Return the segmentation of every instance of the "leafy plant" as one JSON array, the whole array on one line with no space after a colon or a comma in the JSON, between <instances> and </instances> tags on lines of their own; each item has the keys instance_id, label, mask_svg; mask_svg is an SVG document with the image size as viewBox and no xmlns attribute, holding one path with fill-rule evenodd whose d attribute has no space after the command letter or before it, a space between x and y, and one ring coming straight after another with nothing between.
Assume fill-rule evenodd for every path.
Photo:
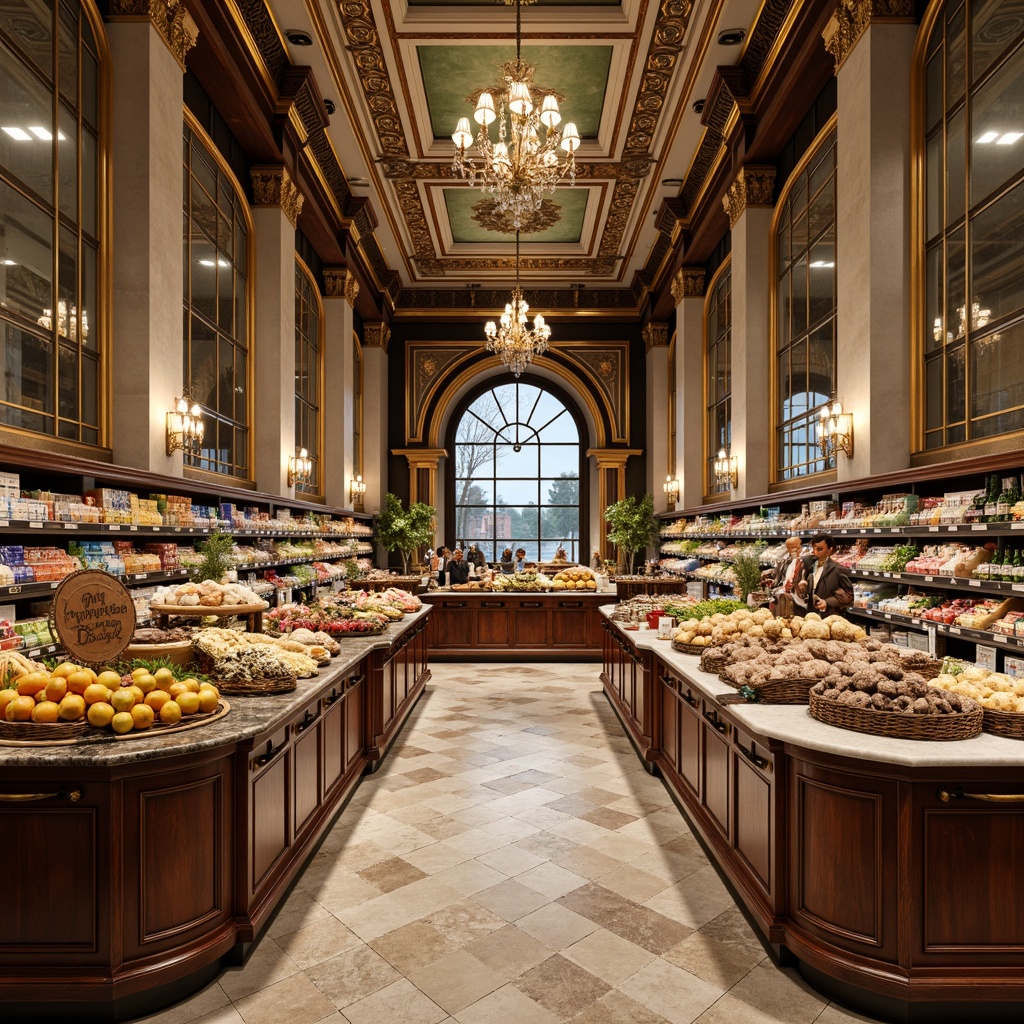
<instances>
[{"instance_id":1,"label":"leafy plant","mask_svg":"<svg viewBox=\"0 0 1024 1024\"><path fill-rule=\"evenodd\" d=\"M743 600L745 601L751 592L760 589L762 572L761 563L761 555L767 546L763 543L759 542L754 544L746 545L739 548L732 562L732 569Z\"/></svg>"},{"instance_id":2,"label":"leafy plant","mask_svg":"<svg viewBox=\"0 0 1024 1024\"><path fill-rule=\"evenodd\" d=\"M384 503L375 520L375 538L388 552L399 551L403 562L403 573L407 574L415 549L430 542L434 535L436 510L432 506L418 502L412 503L407 511L403 509L400 499L390 492L385 495Z\"/></svg>"},{"instance_id":3,"label":"leafy plant","mask_svg":"<svg viewBox=\"0 0 1024 1024\"><path fill-rule=\"evenodd\" d=\"M631 495L605 508L605 519L609 527L608 538L614 544L626 555L626 573L632 573L635 554L645 549L659 538L659 527L654 515L653 495L649 493L642 498Z\"/></svg>"},{"instance_id":4,"label":"leafy plant","mask_svg":"<svg viewBox=\"0 0 1024 1024\"><path fill-rule=\"evenodd\" d=\"M746 607L744 602L727 598L713 598L698 603L681 611L676 617L682 619L701 619L716 614L727 614Z\"/></svg>"},{"instance_id":5,"label":"leafy plant","mask_svg":"<svg viewBox=\"0 0 1024 1024\"><path fill-rule=\"evenodd\" d=\"M345 560L344 565L346 579L347 583L351 584L358 580L363 573L356 559L353 557Z\"/></svg>"},{"instance_id":6,"label":"leafy plant","mask_svg":"<svg viewBox=\"0 0 1024 1024\"><path fill-rule=\"evenodd\" d=\"M232 556L233 538L230 534L215 531L202 541L196 544L196 552L202 556L202 560L190 570L190 581L197 583L207 580L223 582L227 572L235 566Z\"/></svg>"}]
</instances>

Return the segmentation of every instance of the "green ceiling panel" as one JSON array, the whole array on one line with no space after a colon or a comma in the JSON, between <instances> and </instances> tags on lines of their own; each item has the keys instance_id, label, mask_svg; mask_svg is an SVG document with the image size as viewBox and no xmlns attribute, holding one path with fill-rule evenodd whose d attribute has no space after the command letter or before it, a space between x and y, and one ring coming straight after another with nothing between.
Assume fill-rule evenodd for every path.
<instances>
[{"instance_id":1,"label":"green ceiling panel","mask_svg":"<svg viewBox=\"0 0 1024 1024\"><path fill-rule=\"evenodd\" d=\"M438 139L450 137L460 116L470 117L474 132L478 126L472 121L473 105L466 98L485 88L496 90L502 85L500 65L515 58L514 42L500 45L440 46L418 46L417 50L429 109L433 136ZM522 58L535 66L534 86L544 91L553 91L561 95L560 106L563 122L574 121L583 139L597 138L612 54L611 46L588 46L542 45L522 47ZM496 137L496 128L492 126L492 139Z\"/></svg>"},{"instance_id":2,"label":"green ceiling panel","mask_svg":"<svg viewBox=\"0 0 1024 1024\"><path fill-rule=\"evenodd\" d=\"M514 243L514 234L500 234L489 230L473 219L473 206L488 197L479 189L467 187L444 188L444 197L454 243L476 243L506 240ZM537 243L577 244L581 241L583 223L589 191L584 188L560 188L550 198L561 210L561 217L555 224L539 232L521 235L522 242Z\"/></svg>"}]
</instances>

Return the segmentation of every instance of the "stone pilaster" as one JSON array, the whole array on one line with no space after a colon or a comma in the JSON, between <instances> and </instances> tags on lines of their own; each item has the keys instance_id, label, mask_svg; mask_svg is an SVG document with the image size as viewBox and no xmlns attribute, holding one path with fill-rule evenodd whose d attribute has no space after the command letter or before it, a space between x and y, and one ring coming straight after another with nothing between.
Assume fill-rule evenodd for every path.
<instances>
[{"instance_id":1,"label":"stone pilaster","mask_svg":"<svg viewBox=\"0 0 1024 1024\"><path fill-rule=\"evenodd\" d=\"M385 495L389 489L388 468L388 344L390 337L390 328L385 322L370 322L363 325L363 476L367 486L364 501L365 511L370 512L379 509Z\"/></svg>"},{"instance_id":2,"label":"stone pilaster","mask_svg":"<svg viewBox=\"0 0 1024 1024\"><path fill-rule=\"evenodd\" d=\"M910 393L910 224L910 68L917 27L905 18L886 19L870 14L840 64L837 79L839 137L837 155L837 395L854 418L854 457L837 456L837 474L840 481L902 470L908 466L911 441L911 414L905 397ZM881 4L876 0L866 7L877 13ZM845 3L836 14L851 9Z\"/></svg>"},{"instance_id":3,"label":"stone pilaster","mask_svg":"<svg viewBox=\"0 0 1024 1024\"><path fill-rule=\"evenodd\" d=\"M362 472L354 446L356 409L353 384L355 369L354 349L355 341L353 307L359 287L350 271L344 268L327 268L324 272L324 309L325 325L324 392L328 398L322 411L325 443L324 477L326 502L329 506L351 508L350 484L355 474Z\"/></svg>"},{"instance_id":4,"label":"stone pilaster","mask_svg":"<svg viewBox=\"0 0 1024 1024\"><path fill-rule=\"evenodd\" d=\"M255 207L279 207L295 230L304 201L304 197L284 167L270 166L251 167L251 175Z\"/></svg>"},{"instance_id":5,"label":"stone pilaster","mask_svg":"<svg viewBox=\"0 0 1024 1024\"><path fill-rule=\"evenodd\" d=\"M198 36L198 28L186 8L184 0L111 0L106 23L149 22L156 31L178 63L181 70L185 70L186 55L195 46Z\"/></svg>"},{"instance_id":6,"label":"stone pilaster","mask_svg":"<svg viewBox=\"0 0 1024 1024\"><path fill-rule=\"evenodd\" d=\"M646 406L645 413L647 490L654 495L655 511L665 511L668 507L663 485L666 473L671 469L671 456L668 450L668 399L669 395L668 368L668 324L663 322L649 322L644 325L642 333L646 352Z\"/></svg>"},{"instance_id":7,"label":"stone pilaster","mask_svg":"<svg viewBox=\"0 0 1024 1024\"><path fill-rule=\"evenodd\" d=\"M915 25L913 0L841 0L822 33L827 51L833 56L837 73L868 27L873 24L883 23Z\"/></svg>"},{"instance_id":8,"label":"stone pilaster","mask_svg":"<svg viewBox=\"0 0 1024 1024\"><path fill-rule=\"evenodd\" d=\"M730 227L734 227L737 221L744 211L750 208L761 207L771 208L774 204L773 196L775 173L775 168L771 166L760 166L748 165L741 168L739 173L723 198L723 205L730 221Z\"/></svg>"},{"instance_id":9,"label":"stone pilaster","mask_svg":"<svg viewBox=\"0 0 1024 1024\"><path fill-rule=\"evenodd\" d=\"M683 268L677 272L671 289L676 302L676 449L674 460L676 477L680 482L680 494L677 507L686 508L702 504L704 495L703 446L704 399L703 394L703 334L705 275L703 268Z\"/></svg>"},{"instance_id":10,"label":"stone pilaster","mask_svg":"<svg viewBox=\"0 0 1024 1024\"><path fill-rule=\"evenodd\" d=\"M110 17L106 26L113 66L112 123L131 130L116 131L113 138L112 285L112 444L115 463L164 474L182 475L182 453L166 454L166 414L183 391L183 319L181 285L183 274L181 198L183 81L180 61L167 45L156 18L145 16ZM140 429L140 413L148 418L148 427ZM182 22L192 23L182 7Z\"/></svg>"}]
</instances>

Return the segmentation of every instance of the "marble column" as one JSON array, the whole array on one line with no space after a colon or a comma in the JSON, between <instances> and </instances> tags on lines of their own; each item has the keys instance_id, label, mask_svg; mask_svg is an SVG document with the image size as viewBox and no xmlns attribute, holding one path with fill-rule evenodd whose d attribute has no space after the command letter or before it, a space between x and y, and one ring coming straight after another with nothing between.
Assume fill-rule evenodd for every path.
<instances>
[{"instance_id":1,"label":"marble column","mask_svg":"<svg viewBox=\"0 0 1024 1024\"><path fill-rule=\"evenodd\" d=\"M349 485L356 474L363 473L358 454L355 450L355 419L357 412L354 389L354 346L355 342L353 309L360 288L351 272L344 268L324 268L324 388L325 402L322 411L324 434L323 464L325 501L329 507L352 508Z\"/></svg>"},{"instance_id":2,"label":"marble column","mask_svg":"<svg viewBox=\"0 0 1024 1024\"><path fill-rule=\"evenodd\" d=\"M703 334L705 275L703 268L684 267L677 272L672 284L672 292L676 305L676 357L675 362L676 382L676 449L674 461L676 476L680 483L680 496L676 506L689 509L704 502L704 440L703 355L704 345Z\"/></svg>"},{"instance_id":3,"label":"marble column","mask_svg":"<svg viewBox=\"0 0 1024 1024\"><path fill-rule=\"evenodd\" d=\"M722 201L730 220L732 239L732 322L731 339L732 393L731 410L732 454L738 457L738 483L733 492L735 499L766 494L771 477L773 435L771 429L770 354L769 275L770 229L773 212L774 167L743 166Z\"/></svg>"},{"instance_id":4,"label":"marble column","mask_svg":"<svg viewBox=\"0 0 1024 1024\"><path fill-rule=\"evenodd\" d=\"M668 509L664 485L666 474L671 474L672 459L668 449L669 412L668 407L669 389L668 372L668 325L663 322L650 322L645 324L642 331L646 355L646 406L645 413L647 490L653 494L655 511L662 512Z\"/></svg>"},{"instance_id":5,"label":"marble column","mask_svg":"<svg viewBox=\"0 0 1024 1024\"><path fill-rule=\"evenodd\" d=\"M362 473L365 485L364 507L367 512L375 512L381 507L385 494L389 491L388 466L388 345L390 338L390 327L384 322L364 323L362 346L363 368L363 460Z\"/></svg>"},{"instance_id":6,"label":"marble column","mask_svg":"<svg viewBox=\"0 0 1024 1024\"><path fill-rule=\"evenodd\" d=\"M837 157L837 395L854 421L854 457L837 456L838 480L856 479L908 468L911 444L910 377L911 237L910 70L917 29L910 0L896 0L885 5L884 17L874 13L881 5L871 0L858 0L838 7L823 36L836 61L839 138Z\"/></svg>"},{"instance_id":7,"label":"marble column","mask_svg":"<svg viewBox=\"0 0 1024 1024\"><path fill-rule=\"evenodd\" d=\"M199 33L187 10L165 0L112 0L105 27L113 63L112 120L114 127L112 147L112 251L111 441L114 463L168 475L182 475L182 454L166 454L166 414L183 391L182 222L182 127L184 62Z\"/></svg>"},{"instance_id":8,"label":"marble column","mask_svg":"<svg viewBox=\"0 0 1024 1024\"><path fill-rule=\"evenodd\" d=\"M295 451L295 228L304 198L284 167L252 167L255 262L254 289L256 308L253 359L255 377L253 414L250 426L254 443L253 471L257 489L273 494L294 495L294 489L287 484L287 460Z\"/></svg>"}]
</instances>

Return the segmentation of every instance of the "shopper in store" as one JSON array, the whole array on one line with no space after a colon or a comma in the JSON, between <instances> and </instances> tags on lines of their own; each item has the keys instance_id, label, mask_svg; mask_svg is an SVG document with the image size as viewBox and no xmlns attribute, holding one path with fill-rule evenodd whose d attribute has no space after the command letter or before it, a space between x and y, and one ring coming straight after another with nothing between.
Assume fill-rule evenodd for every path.
<instances>
[{"instance_id":1,"label":"shopper in store","mask_svg":"<svg viewBox=\"0 0 1024 1024\"><path fill-rule=\"evenodd\" d=\"M510 573L514 571L514 565L513 552L511 547L506 546L503 551L498 567L502 573Z\"/></svg>"},{"instance_id":2,"label":"shopper in store","mask_svg":"<svg viewBox=\"0 0 1024 1024\"><path fill-rule=\"evenodd\" d=\"M526 567L526 549L519 547L515 553L514 571L519 572L524 571Z\"/></svg>"},{"instance_id":3,"label":"shopper in store","mask_svg":"<svg viewBox=\"0 0 1024 1024\"><path fill-rule=\"evenodd\" d=\"M437 550L436 559L436 565L432 565L432 569L436 569L437 575L437 583L439 587L445 586L447 581L447 572L449 561L448 549L443 545L439 545Z\"/></svg>"},{"instance_id":4,"label":"shopper in store","mask_svg":"<svg viewBox=\"0 0 1024 1024\"><path fill-rule=\"evenodd\" d=\"M806 612L806 601L796 593L798 585L804 577L804 562L801 557L802 543L801 537L788 537L785 543L786 553L778 562L771 578L770 587L772 598L769 607L773 614L785 616Z\"/></svg>"},{"instance_id":5,"label":"shopper in store","mask_svg":"<svg viewBox=\"0 0 1024 1024\"><path fill-rule=\"evenodd\" d=\"M854 602L853 585L844 568L831 557L834 550L834 540L828 535L820 532L811 539L812 554L804 559L804 579L797 585L796 594L806 600L808 610L813 610L822 615L841 614Z\"/></svg>"},{"instance_id":6,"label":"shopper in store","mask_svg":"<svg viewBox=\"0 0 1024 1024\"><path fill-rule=\"evenodd\" d=\"M470 574L469 565L465 560L461 548L456 548L452 554L451 560L448 564L448 579L449 585L462 584L467 582Z\"/></svg>"},{"instance_id":7,"label":"shopper in store","mask_svg":"<svg viewBox=\"0 0 1024 1024\"><path fill-rule=\"evenodd\" d=\"M470 547L467 556L467 560L472 563L477 571L487 568L486 560L483 553L474 542Z\"/></svg>"}]
</instances>

